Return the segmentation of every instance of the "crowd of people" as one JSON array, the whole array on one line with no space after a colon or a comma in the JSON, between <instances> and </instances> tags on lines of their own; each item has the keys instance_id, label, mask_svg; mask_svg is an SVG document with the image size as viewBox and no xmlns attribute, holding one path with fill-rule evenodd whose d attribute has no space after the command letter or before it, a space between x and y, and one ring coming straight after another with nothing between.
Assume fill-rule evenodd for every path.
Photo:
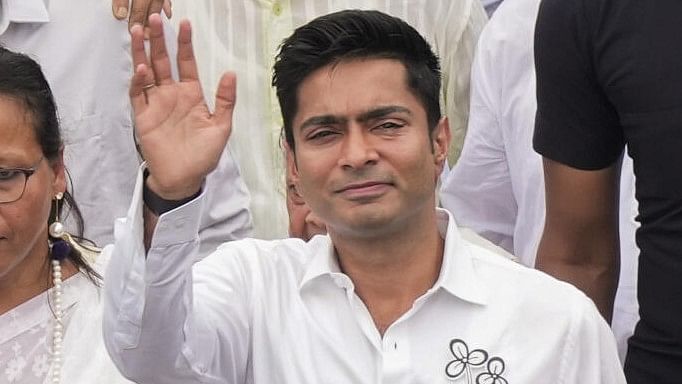
<instances>
[{"instance_id":1,"label":"crowd of people","mask_svg":"<svg viewBox=\"0 0 682 384\"><path fill-rule=\"evenodd\" d=\"M682 55L673 42L682 5L672 0L649 4L628 0L578 0L260 1L77 0L66 2L0 0L0 383L453 383L676 383L682 370L682 330L677 319L682 307L679 282L682 202L679 155L682 90L677 81Z\"/></svg>"}]
</instances>

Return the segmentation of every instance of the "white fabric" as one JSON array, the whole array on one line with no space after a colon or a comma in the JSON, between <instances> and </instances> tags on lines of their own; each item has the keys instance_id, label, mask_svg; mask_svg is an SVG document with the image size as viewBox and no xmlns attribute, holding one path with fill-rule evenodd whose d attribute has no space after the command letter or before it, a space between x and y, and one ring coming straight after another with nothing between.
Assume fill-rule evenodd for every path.
<instances>
[{"instance_id":1,"label":"white fabric","mask_svg":"<svg viewBox=\"0 0 682 384\"><path fill-rule=\"evenodd\" d=\"M543 230L545 209L542 158L531 148L536 108L533 39L535 21L540 0L505 0L490 21L481 36L472 70L471 106L468 131L461 158L443 183L441 191L441 204L452 212L460 225L468 227L519 257L523 264L533 267L539 241ZM623 163L620 202L621 272L612 325L618 341L620 354L624 358L628 339L632 334L638 315L636 289L638 249L635 242L637 204L634 198L634 179L631 159L626 155Z\"/></svg>"},{"instance_id":2,"label":"white fabric","mask_svg":"<svg viewBox=\"0 0 682 384\"><path fill-rule=\"evenodd\" d=\"M102 316L102 301L100 289L84 275L79 273L64 281L62 301L65 312L65 327L62 347L63 355L63 363L61 371L61 383L80 384L102 383L106 384L129 383L120 374L109 357L104 345L101 332ZM51 290L39 295L0 316L0 383L17 384L29 384L52 383L51 358L54 317L48 301ZM100 257L93 267L101 274L106 265L106 257Z\"/></svg>"},{"instance_id":3,"label":"white fabric","mask_svg":"<svg viewBox=\"0 0 682 384\"><path fill-rule=\"evenodd\" d=\"M42 383L46 378L50 368L53 332L54 317L47 298L52 296L52 289L27 301L0 316L0 382L4 383L21 384ZM63 282L63 302L64 314L63 319L66 331L70 330L70 320L76 307L78 291L87 287L88 282L85 276L78 274Z\"/></svg>"},{"instance_id":4,"label":"white fabric","mask_svg":"<svg viewBox=\"0 0 682 384\"><path fill-rule=\"evenodd\" d=\"M80 0L58 1L34 0L0 0L0 44L9 49L27 54L39 62L52 88L57 103L65 144L65 161L73 182L74 195L85 218L85 236L101 245L113 242L113 225L115 218L124 216L134 187L134 175L141 162L135 148L128 92L131 64L129 49L130 40L126 22L114 20L111 9L111 0ZM207 183L210 200L202 227L202 247L211 250L224 241L247 236L251 228L248 193L233 159L226 148L218 169L209 176ZM31 21L28 14L36 14ZM19 15L19 19L10 18Z\"/></svg>"},{"instance_id":5,"label":"white fabric","mask_svg":"<svg viewBox=\"0 0 682 384\"><path fill-rule=\"evenodd\" d=\"M120 369L140 383L328 383L475 383L524 383L625 383L612 334L590 300L573 287L464 240L447 211L438 210L440 232L445 240L443 263L438 281L402 316L380 336L365 306L354 291L354 284L339 268L328 236L316 236L308 244L296 239L269 241L247 239L223 244L216 252L193 265L202 196L160 217L147 258L142 245L141 182L140 176L128 217L117 222L115 244L104 251L113 255L105 285L105 343ZM497 373L506 380L492 378Z\"/></svg>"},{"instance_id":6,"label":"white fabric","mask_svg":"<svg viewBox=\"0 0 682 384\"><path fill-rule=\"evenodd\" d=\"M193 25L195 50L205 94L211 101L223 70L234 70L238 77L238 99L234 116L234 128L230 140L233 151L241 167L243 176L251 194L251 211L253 215L255 237L268 239L285 237L287 233L287 217L285 202L284 163L279 141L282 122L275 90L271 87L272 67L279 44L298 27L318 16L347 8L380 10L406 20L426 37L440 57L443 71L443 111L450 119L453 135L450 157L453 161L459 154L464 135L468 110L469 71L477 38L487 18L479 0L193 0L175 0L173 22L177 23L184 17L189 18Z\"/></svg>"},{"instance_id":7,"label":"white fabric","mask_svg":"<svg viewBox=\"0 0 682 384\"><path fill-rule=\"evenodd\" d=\"M501 3L504 0L480 0L483 5L485 9L488 16L491 17L492 15Z\"/></svg>"}]
</instances>

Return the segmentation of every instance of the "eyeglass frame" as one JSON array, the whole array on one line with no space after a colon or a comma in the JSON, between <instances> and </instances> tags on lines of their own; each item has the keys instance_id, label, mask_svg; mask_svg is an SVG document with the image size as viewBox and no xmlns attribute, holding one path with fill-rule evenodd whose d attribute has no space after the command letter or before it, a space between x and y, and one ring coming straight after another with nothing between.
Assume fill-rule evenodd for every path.
<instances>
[{"instance_id":1,"label":"eyeglass frame","mask_svg":"<svg viewBox=\"0 0 682 384\"><path fill-rule=\"evenodd\" d=\"M0 172L5 171L14 171L23 173L25 177L24 180L24 184L19 195L16 199L7 201L0 201L0 204L12 203L17 201L21 199L24 195L29 178L36 172L40 164L44 159L46 157L42 156L33 166L26 168L0 168Z\"/></svg>"}]
</instances>

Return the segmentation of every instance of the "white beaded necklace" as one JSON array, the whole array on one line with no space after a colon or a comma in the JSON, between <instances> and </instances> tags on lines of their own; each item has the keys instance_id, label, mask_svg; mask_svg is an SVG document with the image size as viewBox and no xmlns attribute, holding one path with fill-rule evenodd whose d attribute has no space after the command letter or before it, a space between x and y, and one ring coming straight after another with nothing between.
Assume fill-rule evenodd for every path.
<instances>
[{"instance_id":1,"label":"white beaded necklace","mask_svg":"<svg viewBox=\"0 0 682 384\"><path fill-rule=\"evenodd\" d=\"M52 348L52 384L59 384L61 380L62 354L62 345L64 328L63 323L62 293L62 276L61 261L68 254L69 246L62 240L58 240L54 243L50 244L49 251L52 268L53 295L52 300L54 307L54 318ZM51 237L57 239L62 239L67 236L65 232L64 227L59 221L59 216L58 204L64 195L60 192L55 196L56 202L55 206L56 220L48 228L48 232Z\"/></svg>"},{"instance_id":2,"label":"white beaded necklace","mask_svg":"<svg viewBox=\"0 0 682 384\"><path fill-rule=\"evenodd\" d=\"M62 281L61 262L57 259L51 259L52 269L52 276L53 282L52 299L54 307L53 343L52 344L52 384L59 384L61 377L62 353L63 329L63 324L62 319L63 315L62 306Z\"/></svg>"}]
</instances>

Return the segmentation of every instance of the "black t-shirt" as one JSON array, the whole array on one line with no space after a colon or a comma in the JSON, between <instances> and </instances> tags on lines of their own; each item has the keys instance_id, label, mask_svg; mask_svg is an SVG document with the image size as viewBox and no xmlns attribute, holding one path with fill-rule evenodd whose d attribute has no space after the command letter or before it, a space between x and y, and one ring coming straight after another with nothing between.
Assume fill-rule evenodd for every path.
<instances>
[{"instance_id":1,"label":"black t-shirt","mask_svg":"<svg viewBox=\"0 0 682 384\"><path fill-rule=\"evenodd\" d=\"M579 169L591 170L606 168L619 158L626 143L634 164L641 227L637 234L637 242L640 248L638 291L641 319L631 340L626 365L629 384L655 384L682 383L682 0L544 0L541 5L536 28L535 48L538 105L534 147L543 156Z\"/></svg>"}]
</instances>

